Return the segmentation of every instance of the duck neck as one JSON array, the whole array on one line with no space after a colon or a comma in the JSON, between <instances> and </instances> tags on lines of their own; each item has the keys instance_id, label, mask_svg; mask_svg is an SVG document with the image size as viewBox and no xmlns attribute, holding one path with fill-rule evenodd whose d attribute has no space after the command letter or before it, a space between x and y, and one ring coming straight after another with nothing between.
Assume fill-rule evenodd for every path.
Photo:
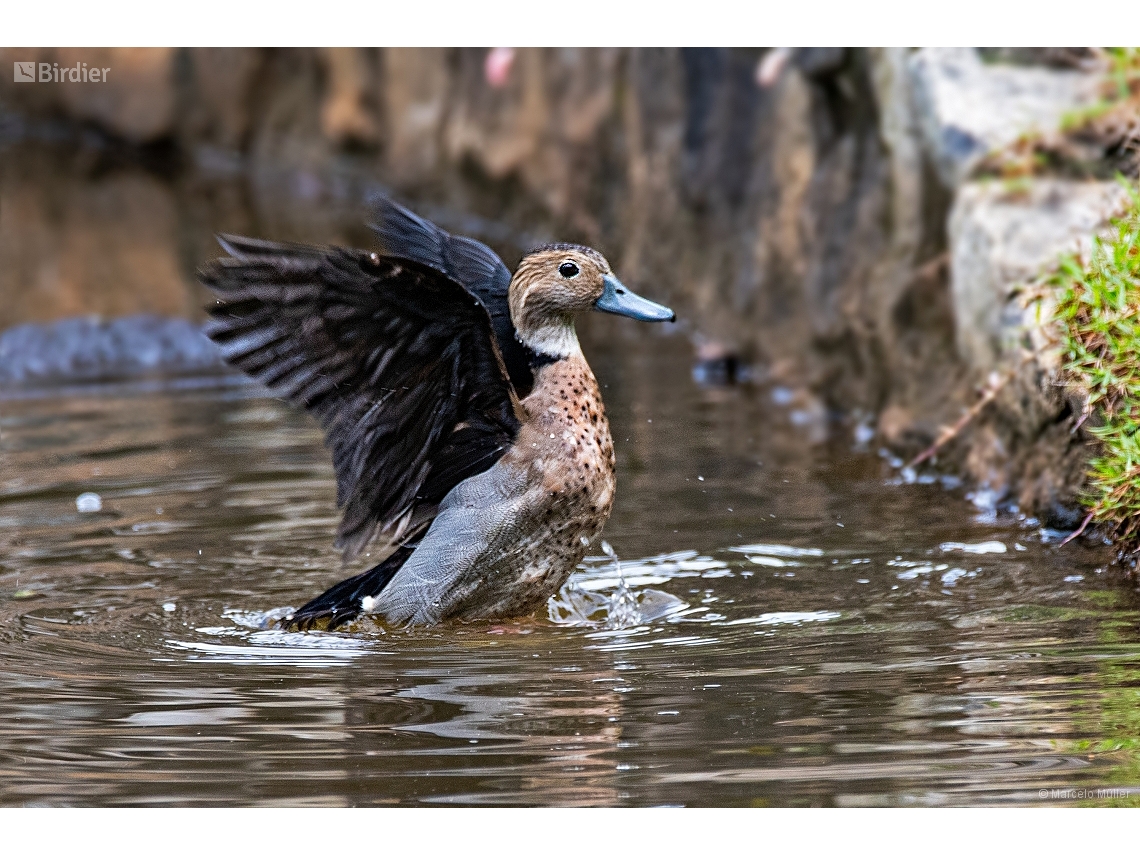
<instances>
[{"instance_id":1,"label":"duck neck","mask_svg":"<svg viewBox=\"0 0 1140 855\"><path fill-rule=\"evenodd\" d=\"M544 364L575 356L582 357L582 351L576 333L572 316L551 320L539 326L519 332L519 340L538 356L538 361Z\"/></svg>"}]
</instances>

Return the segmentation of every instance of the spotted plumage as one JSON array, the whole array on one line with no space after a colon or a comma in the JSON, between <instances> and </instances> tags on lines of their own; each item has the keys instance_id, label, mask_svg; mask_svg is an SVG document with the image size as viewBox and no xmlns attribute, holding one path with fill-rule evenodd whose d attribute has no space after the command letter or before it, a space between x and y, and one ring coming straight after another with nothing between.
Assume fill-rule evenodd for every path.
<instances>
[{"instance_id":1,"label":"spotted plumage","mask_svg":"<svg viewBox=\"0 0 1140 855\"><path fill-rule=\"evenodd\" d=\"M324 427L337 476L337 502L345 510L336 537L347 562L369 547L385 557L378 565L333 587L298 610L287 623L292 627L337 626L367 611L394 623L424 625L451 619L496 618L530 614L559 589L603 527L614 499L614 450L599 390L574 333L574 315L595 309L651 321L672 320L672 311L628 292L596 250L570 244L548 244L525 255L513 277L492 250L471 239L455 237L384 198L376 201L371 225L379 240L377 251L310 247L225 236L219 240L230 255L205 267L200 277L219 296L208 331L228 360L315 416Z\"/></svg>"}]
</instances>

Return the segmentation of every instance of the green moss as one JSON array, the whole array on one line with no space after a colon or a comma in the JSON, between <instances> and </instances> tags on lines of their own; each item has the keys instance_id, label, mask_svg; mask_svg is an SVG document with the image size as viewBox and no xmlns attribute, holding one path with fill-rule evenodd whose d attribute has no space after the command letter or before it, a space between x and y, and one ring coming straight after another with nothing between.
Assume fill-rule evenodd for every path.
<instances>
[{"instance_id":1,"label":"green moss","mask_svg":"<svg viewBox=\"0 0 1140 855\"><path fill-rule=\"evenodd\" d=\"M1088 486L1084 499L1095 521L1112 527L1121 540L1135 539L1140 532L1140 193L1130 186L1130 207L1114 225L1110 238L1095 240L1088 264L1067 256L1051 281L1057 289L1056 317L1060 325L1065 381L1087 396L1086 416L1100 447L1091 463Z\"/></svg>"}]
</instances>

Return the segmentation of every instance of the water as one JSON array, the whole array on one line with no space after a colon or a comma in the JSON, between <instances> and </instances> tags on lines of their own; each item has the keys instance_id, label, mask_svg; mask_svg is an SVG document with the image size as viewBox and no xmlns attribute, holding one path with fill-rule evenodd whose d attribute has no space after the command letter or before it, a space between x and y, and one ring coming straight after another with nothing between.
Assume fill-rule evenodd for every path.
<instances>
[{"instance_id":1,"label":"water","mask_svg":"<svg viewBox=\"0 0 1140 855\"><path fill-rule=\"evenodd\" d=\"M586 325L585 347L603 384L618 451L618 499L605 535L621 565L598 546L546 615L410 631L364 622L344 633L285 633L265 628L268 619L344 577L331 544L337 518L331 469L315 424L232 376L141 381L0 400L0 803L7 805L616 805L880 805L1132 803L1140 791L1140 600L1103 550L1044 542L1041 532L1008 515L981 515L960 490L903 478L841 425L827 444L762 387L701 388L691 378L691 348L682 336L599 316Z\"/></svg>"}]
</instances>

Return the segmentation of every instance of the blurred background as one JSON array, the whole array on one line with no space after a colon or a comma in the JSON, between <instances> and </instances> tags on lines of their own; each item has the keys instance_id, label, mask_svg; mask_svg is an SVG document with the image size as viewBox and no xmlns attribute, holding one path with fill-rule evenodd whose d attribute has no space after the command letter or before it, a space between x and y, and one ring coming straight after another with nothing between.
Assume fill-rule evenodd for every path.
<instances>
[{"instance_id":1,"label":"blurred background","mask_svg":"<svg viewBox=\"0 0 1140 855\"><path fill-rule=\"evenodd\" d=\"M719 378L740 368L794 388L808 411L866 423L898 450L922 449L967 404L1001 357L1001 328L1009 282L1028 276L1106 218L1120 198L1112 174L1136 175L1136 107L1126 60L1100 49L411 49L0 49L0 328L79 315L109 318L144 313L198 319L207 297L194 280L194 269L217 252L210 236L218 230L305 241L366 243L361 206L369 191L383 188L450 229L490 242L511 264L530 244L555 237L596 245L634 287L675 306L694 345L694 358ZM21 61L109 69L106 82L15 82L6 70ZM978 457L970 472L981 481L1019 480ZM958 238L975 263L953 265ZM1044 235L1013 246L1009 229Z\"/></svg>"}]
</instances>

